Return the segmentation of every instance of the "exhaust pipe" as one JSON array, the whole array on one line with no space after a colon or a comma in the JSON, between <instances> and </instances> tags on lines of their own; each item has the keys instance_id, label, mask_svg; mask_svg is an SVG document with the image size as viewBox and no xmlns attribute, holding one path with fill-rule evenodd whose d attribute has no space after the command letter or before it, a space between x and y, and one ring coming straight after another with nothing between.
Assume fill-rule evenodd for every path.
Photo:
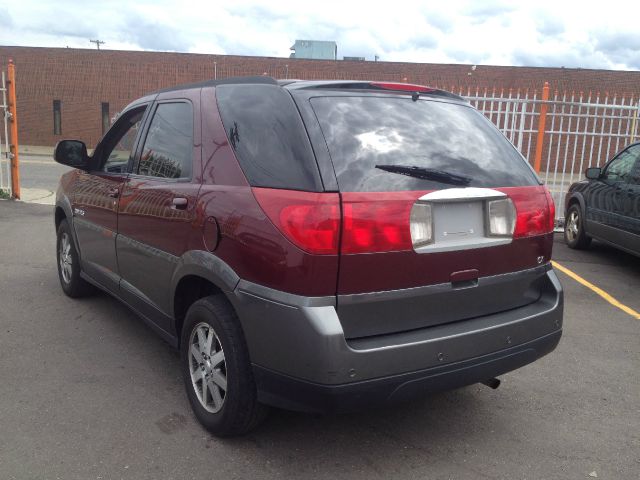
<instances>
[{"instance_id":1,"label":"exhaust pipe","mask_svg":"<svg viewBox=\"0 0 640 480\"><path fill-rule=\"evenodd\" d=\"M485 385L490 388L495 390L496 389L500 386L501 382L498 378L493 378L480 382L484 385Z\"/></svg>"}]
</instances>

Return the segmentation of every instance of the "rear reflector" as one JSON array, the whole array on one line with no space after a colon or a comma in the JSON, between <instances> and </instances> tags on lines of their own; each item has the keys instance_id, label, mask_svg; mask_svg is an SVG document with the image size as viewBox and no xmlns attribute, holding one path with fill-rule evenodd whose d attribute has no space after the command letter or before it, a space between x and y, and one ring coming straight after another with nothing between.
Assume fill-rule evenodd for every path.
<instances>
[{"instance_id":1,"label":"rear reflector","mask_svg":"<svg viewBox=\"0 0 640 480\"><path fill-rule=\"evenodd\" d=\"M272 222L285 237L301 249L312 254L334 255L338 253L340 225L340 214L339 195L335 193L321 193L262 188L253 188L252 190L260 206Z\"/></svg>"}]
</instances>

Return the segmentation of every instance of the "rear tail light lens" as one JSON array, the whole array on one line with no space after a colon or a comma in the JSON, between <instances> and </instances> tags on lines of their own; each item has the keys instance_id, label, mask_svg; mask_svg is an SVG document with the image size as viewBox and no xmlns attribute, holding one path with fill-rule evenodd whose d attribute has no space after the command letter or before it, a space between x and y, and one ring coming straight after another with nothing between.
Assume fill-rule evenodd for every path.
<instances>
[{"instance_id":1,"label":"rear tail light lens","mask_svg":"<svg viewBox=\"0 0 640 480\"><path fill-rule=\"evenodd\" d=\"M553 231L555 227L555 204L551 194L547 187L544 187L546 197L549 210L549 223L548 227L550 231Z\"/></svg>"},{"instance_id":2,"label":"rear tail light lens","mask_svg":"<svg viewBox=\"0 0 640 480\"><path fill-rule=\"evenodd\" d=\"M414 191L406 192L384 192L342 193L342 213L340 207L340 195L336 193L321 193L262 188L253 188L254 195L264 212L283 235L294 244L308 253L324 255L336 255L340 250L345 254L406 251L434 243L433 216L432 205L415 201L427 192ZM554 227L554 203L548 191L545 187L510 187L497 189L507 194L509 198L487 201L487 227L489 236L519 238L546 234L552 232ZM340 245L341 221L342 219L342 239Z\"/></svg>"},{"instance_id":3,"label":"rear tail light lens","mask_svg":"<svg viewBox=\"0 0 640 480\"><path fill-rule=\"evenodd\" d=\"M489 235L496 237L511 237L513 234L516 222L516 210L512 201L508 198L502 199L489 201L487 210L488 216Z\"/></svg>"},{"instance_id":4,"label":"rear tail light lens","mask_svg":"<svg viewBox=\"0 0 640 480\"><path fill-rule=\"evenodd\" d=\"M341 252L346 254L413 250L412 233L410 227L410 214L415 201L425 192L410 191L408 192L346 192L342 194L343 210L343 230Z\"/></svg>"},{"instance_id":5,"label":"rear tail light lens","mask_svg":"<svg viewBox=\"0 0 640 480\"><path fill-rule=\"evenodd\" d=\"M554 211L553 202L548 200L549 195L545 187L539 186L533 187L520 187L504 188L498 189L508 195L514 203L516 211L516 222L513 234L513 238L520 238L546 234L552 232L554 227Z\"/></svg>"},{"instance_id":6,"label":"rear tail light lens","mask_svg":"<svg viewBox=\"0 0 640 480\"><path fill-rule=\"evenodd\" d=\"M430 204L420 203L415 203L411 209L410 218L410 230L413 247L416 248L433 243L433 227L432 208Z\"/></svg>"},{"instance_id":7,"label":"rear tail light lens","mask_svg":"<svg viewBox=\"0 0 640 480\"><path fill-rule=\"evenodd\" d=\"M340 226L340 212L339 195L335 193L321 193L261 188L252 188L253 192L259 204L272 222L288 240L306 252L314 254L333 255L338 253Z\"/></svg>"}]
</instances>

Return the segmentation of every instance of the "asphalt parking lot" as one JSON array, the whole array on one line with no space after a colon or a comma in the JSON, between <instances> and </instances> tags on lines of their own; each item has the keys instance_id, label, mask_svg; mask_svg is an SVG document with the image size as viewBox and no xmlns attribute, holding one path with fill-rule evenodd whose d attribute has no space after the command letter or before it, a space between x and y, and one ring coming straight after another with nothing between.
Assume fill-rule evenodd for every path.
<instances>
[{"instance_id":1,"label":"asphalt parking lot","mask_svg":"<svg viewBox=\"0 0 640 480\"><path fill-rule=\"evenodd\" d=\"M56 272L52 207L0 201L0 386L0 478L5 479L190 479L278 478L525 479L636 479L640 477L640 321L615 307L590 290L559 272L566 296L564 335L557 350L539 361L502 377L502 386L496 391L477 385L430 397L415 403L352 415L315 416L275 411L261 428L242 439L218 440L201 428L191 413L180 377L177 354L126 308L105 294L74 302L61 293ZM640 311L640 259L596 243L589 252L571 252L558 236L554 253L555 260L593 283L636 311Z\"/></svg>"}]
</instances>

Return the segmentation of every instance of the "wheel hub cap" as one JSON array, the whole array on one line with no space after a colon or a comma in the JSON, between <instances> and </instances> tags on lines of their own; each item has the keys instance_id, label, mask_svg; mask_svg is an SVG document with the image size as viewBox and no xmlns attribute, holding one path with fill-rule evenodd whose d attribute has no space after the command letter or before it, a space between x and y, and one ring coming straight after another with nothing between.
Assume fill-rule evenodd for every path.
<instances>
[{"instance_id":1,"label":"wheel hub cap","mask_svg":"<svg viewBox=\"0 0 640 480\"><path fill-rule=\"evenodd\" d=\"M218 412L222 407L226 398L227 386L227 373L224 352L220 342L212 327L206 323L200 323L191 331L189 346L189 364L193 389L200 403L206 410L212 413Z\"/></svg>"}]
</instances>

